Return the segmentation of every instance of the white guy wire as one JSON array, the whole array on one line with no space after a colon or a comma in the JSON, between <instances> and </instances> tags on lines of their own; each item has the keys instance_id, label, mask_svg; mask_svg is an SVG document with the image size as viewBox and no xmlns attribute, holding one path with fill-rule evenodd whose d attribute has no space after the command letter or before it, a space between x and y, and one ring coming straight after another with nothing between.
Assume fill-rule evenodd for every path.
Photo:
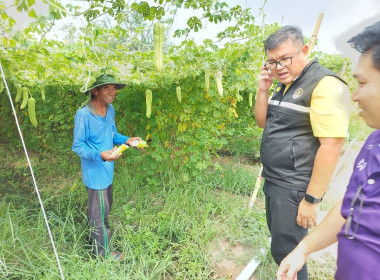
<instances>
[{"instance_id":1,"label":"white guy wire","mask_svg":"<svg viewBox=\"0 0 380 280\"><path fill-rule=\"evenodd\" d=\"M28 154L24 140L22 134L20 126L18 121L16 112L13 103L6 79L3 70L2 65L0 62L0 67L1 73L4 83L9 99L15 119L18 130L25 154L30 170L32 176L33 182L39 201L43 214L45 222L49 235L55 255L58 265L61 276L61 279L64 280L64 277L59 258L50 229L43 204L35 178L33 170Z\"/></svg>"}]
</instances>

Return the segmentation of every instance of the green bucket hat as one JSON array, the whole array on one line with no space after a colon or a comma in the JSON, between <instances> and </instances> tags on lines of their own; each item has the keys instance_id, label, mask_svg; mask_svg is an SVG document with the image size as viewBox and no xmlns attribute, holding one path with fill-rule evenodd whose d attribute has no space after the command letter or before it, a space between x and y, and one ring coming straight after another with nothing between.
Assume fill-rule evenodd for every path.
<instances>
[{"instance_id":1,"label":"green bucket hat","mask_svg":"<svg viewBox=\"0 0 380 280\"><path fill-rule=\"evenodd\" d=\"M85 92L86 95L94 88L104 85L111 84L115 85L117 90L124 88L127 85L124 83L117 83L114 76L110 74L104 74L97 77L96 80Z\"/></svg>"}]
</instances>

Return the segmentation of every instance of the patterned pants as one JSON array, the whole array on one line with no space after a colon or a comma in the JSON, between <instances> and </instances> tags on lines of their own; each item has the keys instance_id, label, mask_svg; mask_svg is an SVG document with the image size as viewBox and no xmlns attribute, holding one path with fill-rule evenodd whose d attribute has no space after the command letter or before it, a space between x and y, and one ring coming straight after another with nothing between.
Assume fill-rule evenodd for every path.
<instances>
[{"instance_id":1,"label":"patterned pants","mask_svg":"<svg viewBox=\"0 0 380 280\"><path fill-rule=\"evenodd\" d=\"M96 190L87 188L88 198L88 209L87 213L90 230L91 238L94 243L93 254L105 257L109 256L110 252L109 244L110 240L111 234L108 221L108 216L110 212L112 204L113 198L113 186L112 184L105 189L101 190Z\"/></svg>"}]
</instances>

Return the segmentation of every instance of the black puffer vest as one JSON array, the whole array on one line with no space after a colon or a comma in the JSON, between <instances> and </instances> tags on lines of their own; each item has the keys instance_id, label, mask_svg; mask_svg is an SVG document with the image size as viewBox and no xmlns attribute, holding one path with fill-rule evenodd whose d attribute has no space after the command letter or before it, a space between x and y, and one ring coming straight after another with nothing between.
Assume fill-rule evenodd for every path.
<instances>
[{"instance_id":1,"label":"black puffer vest","mask_svg":"<svg viewBox=\"0 0 380 280\"><path fill-rule=\"evenodd\" d=\"M310 179L314 162L315 156L320 145L318 138L313 135L310 119L310 109L312 93L314 89L322 78L326 76L333 76L341 80L339 76L330 70L320 65L317 59L313 59L305 68L299 77L293 82L284 95L285 85L279 83L275 91L269 101L266 126L263 133L260 151L261 161L263 165L262 177L273 183L286 188L304 191L306 190Z\"/></svg>"}]
</instances>

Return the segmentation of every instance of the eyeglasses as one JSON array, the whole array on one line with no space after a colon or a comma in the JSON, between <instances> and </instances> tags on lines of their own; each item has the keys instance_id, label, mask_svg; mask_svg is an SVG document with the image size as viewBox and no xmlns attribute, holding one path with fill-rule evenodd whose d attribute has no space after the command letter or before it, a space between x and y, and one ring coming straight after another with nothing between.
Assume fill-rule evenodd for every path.
<instances>
[{"instance_id":1,"label":"eyeglasses","mask_svg":"<svg viewBox=\"0 0 380 280\"><path fill-rule=\"evenodd\" d=\"M303 47L301 47L293 56L284 58L280 60L271 62L265 62L264 66L269 70L275 70L279 64L282 67L288 66L292 64L292 59L298 54L299 54Z\"/></svg>"},{"instance_id":2,"label":"eyeglasses","mask_svg":"<svg viewBox=\"0 0 380 280\"><path fill-rule=\"evenodd\" d=\"M352 200L349 211L349 214L346 221L345 228L345 236L349 239L354 239L358 229L360 216L361 216L361 212L363 207L363 190L362 192L363 187L364 186L360 185L353 199ZM354 218L353 216L355 208L355 205L358 199L359 197L359 208L357 217ZM353 227L353 229L350 228Z\"/></svg>"}]
</instances>

